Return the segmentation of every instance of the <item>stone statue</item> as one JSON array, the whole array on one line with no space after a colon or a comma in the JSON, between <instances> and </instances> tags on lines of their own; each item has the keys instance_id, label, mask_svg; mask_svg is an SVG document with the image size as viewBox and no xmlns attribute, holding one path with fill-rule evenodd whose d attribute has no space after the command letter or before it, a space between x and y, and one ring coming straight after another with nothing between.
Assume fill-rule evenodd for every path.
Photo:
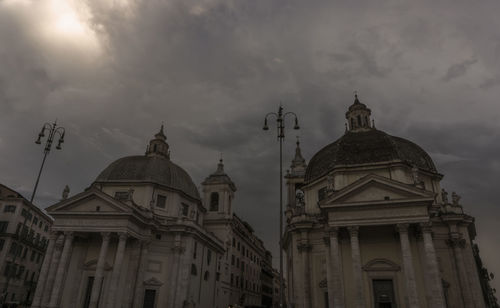
<instances>
[{"instance_id":1,"label":"stone statue","mask_svg":"<svg viewBox=\"0 0 500 308\"><path fill-rule=\"evenodd\" d=\"M305 204L304 196L304 192L301 189L297 189L296 192L296 206L299 207L303 207Z\"/></svg>"},{"instance_id":2,"label":"stone statue","mask_svg":"<svg viewBox=\"0 0 500 308\"><path fill-rule=\"evenodd\" d=\"M416 185L420 184L420 181L418 172L418 168L415 166L413 166L412 171L412 175L414 184Z\"/></svg>"},{"instance_id":3,"label":"stone statue","mask_svg":"<svg viewBox=\"0 0 500 308\"><path fill-rule=\"evenodd\" d=\"M462 198L457 194L455 193L457 192L452 192L452 201L453 205L458 206L459 204L459 200Z\"/></svg>"},{"instance_id":4,"label":"stone statue","mask_svg":"<svg viewBox=\"0 0 500 308\"><path fill-rule=\"evenodd\" d=\"M334 192L334 177L330 174L328 174L326 178L327 180L327 193L330 194Z\"/></svg>"},{"instance_id":5,"label":"stone statue","mask_svg":"<svg viewBox=\"0 0 500 308\"><path fill-rule=\"evenodd\" d=\"M129 201L133 202L133 197L134 189L130 188L129 188L127 197L127 201Z\"/></svg>"},{"instance_id":6,"label":"stone statue","mask_svg":"<svg viewBox=\"0 0 500 308\"><path fill-rule=\"evenodd\" d=\"M442 196L442 200L444 204L448 204L448 194L445 189L442 189L441 192Z\"/></svg>"},{"instance_id":7,"label":"stone statue","mask_svg":"<svg viewBox=\"0 0 500 308\"><path fill-rule=\"evenodd\" d=\"M70 189L68 185L65 185L62 195L62 200L66 200L67 199L70 192Z\"/></svg>"}]
</instances>

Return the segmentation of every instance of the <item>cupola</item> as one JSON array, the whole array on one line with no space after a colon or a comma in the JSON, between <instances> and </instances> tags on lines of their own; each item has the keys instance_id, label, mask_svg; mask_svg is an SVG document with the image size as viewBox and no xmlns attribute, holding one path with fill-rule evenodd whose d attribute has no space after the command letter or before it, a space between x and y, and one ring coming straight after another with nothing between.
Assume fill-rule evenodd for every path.
<instances>
[{"instance_id":1,"label":"cupola","mask_svg":"<svg viewBox=\"0 0 500 308\"><path fill-rule=\"evenodd\" d=\"M167 142L166 141L167 137L164 133L164 127L162 123L160 130L156 135L155 133L154 139L150 140L149 144L146 151L146 156L151 157L159 156L165 158L170 159L170 155L169 146Z\"/></svg>"},{"instance_id":2,"label":"cupola","mask_svg":"<svg viewBox=\"0 0 500 308\"><path fill-rule=\"evenodd\" d=\"M374 128L370 124L370 120L371 110L364 104L359 101L357 93L355 96L355 102L351 105L346 113L346 118L348 122L349 131L354 132L364 131Z\"/></svg>"}]
</instances>

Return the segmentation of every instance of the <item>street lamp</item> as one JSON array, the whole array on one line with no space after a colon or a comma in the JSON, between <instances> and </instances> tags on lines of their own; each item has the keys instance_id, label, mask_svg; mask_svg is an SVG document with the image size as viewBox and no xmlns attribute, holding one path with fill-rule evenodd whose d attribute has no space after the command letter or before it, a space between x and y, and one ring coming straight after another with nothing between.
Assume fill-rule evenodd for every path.
<instances>
[{"instance_id":1,"label":"street lamp","mask_svg":"<svg viewBox=\"0 0 500 308\"><path fill-rule=\"evenodd\" d=\"M272 112L267 114L265 117L263 129L265 131L269 130L268 123L268 118L272 116L276 118L277 126L277 135L279 143L280 155L280 175L279 173L280 181L280 191L279 214L280 219L279 234L279 241L280 275L280 307L283 307L284 302L285 302L284 298L283 263L283 249L282 245L283 233L283 177L282 150L283 140L285 137L284 130L285 132L285 120L287 116L294 116L294 125L293 129L297 130L300 128L298 123L298 119L296 114L292 112L283 113L283 107L280 105L277 113Z\"/></svg>"},{"instance_id":2,"label":"street lamp","mask_svg":"<svg viewBox=\"0 0 500 308\"><path fill-rule=\"evenodd\" d=\"M51 150L53 141L56 134L58 134L59 138L58 143L56 147L57 150L61 150L61 144L64 143L65 130L62 126L57 127L57 119L53 124L45 123L42 128L35 143L37 144L41 144L41 140L45 135L45 131L47 130L49 135L45 145L44 155L40 169L37 178L33 192L31 197L30 202L33 202L35 196L39 181L44 165L47 156Z\"/></svg>"},{"instance_id":3,"label":"street lamp","mask_svg":"<svg viewBox=\"0 0 500 308\"><path fill-rule=\"evenodd\" d=\"M45 123L42 128L35 143L37 144L41 144L41 139L45 136L46 130L48 133L48 137L46 143L45 142L44 154L42 162L36 181L30 200L30 204L34 206L33 202L36 192L40 178L47 156L51 150L55 135L59 135L59 139L56 148L57 150L61 150L61 146L64 142L65 130L63 127L57 126L57 119L53 124ZM5 284L0 297L0 304L4 304L7 300L6 295L7 297L8 287L11 276L15 275L15 273L12 273L12 268L16 267L11 267L8 272ZM28 219L31 215L31 205L27 212L18 236L21 237L20 241L21 243L23 231L27 223ZM16 250L12 259L12 266L14 266L18 254L17 250ZM29 238L29 230L25 237Z\"/></svg>"}]
</instances>

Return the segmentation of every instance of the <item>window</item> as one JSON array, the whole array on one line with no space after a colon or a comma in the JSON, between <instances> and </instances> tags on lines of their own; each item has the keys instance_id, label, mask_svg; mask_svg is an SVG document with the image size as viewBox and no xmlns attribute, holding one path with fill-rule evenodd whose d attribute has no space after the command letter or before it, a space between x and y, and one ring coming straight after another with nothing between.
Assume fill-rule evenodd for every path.
<instances>
[{"instance_id":1,"label":"window","mask_svg":"<svg viewBox=\"0 0 500 308\"><path fill-rule=\"evenodd\" d=\"M235 247L236 246L236 242L234 237L232 240L232 246Z\"/></svg>"},{"instance_id":2,"label":"window","mask_svg":"<svg viewBox=\"0 0 500 308\"><path fill-rule=\"evenodd\" d=\"M119 191L115 192L114 198L121 201L124 201L128 199L129 195L128 191Z\"/></svg>"},{"instance_id":3,"label":"window","mask_svg":"<svg viewBox=\"0 0 500 308\"><path fill-rule=\"evenodd\" d=\"M218 211L219 209L219 194L216 192L212 192L210 196L210 211Z\"/></svg>"},{"instance_id":4,"label":"window","mask_svg":"<svg viewBox=\"0 0 500 308\"><path fill-rule=\"evenodd\" d=\"M197 255L197 243L195 240L194 245L193 259L196 259Z\"/></svg>"},{"instance_id":5,"label":"window","mask_svg":"<svg viewBox=\"0 0 500 308\"><path fill-rule=\"evenodd\" d=\"M192 264L191 269L191 275L196 276L197 274L197 269L195 264Z\"/></svg>"},{"instance_id":6,"label":"window","mask_svg":"<svg viewBox=\"0 0 500 308\"><path fill-rule=\"evenodd\" d=\"M35 259L36 254L35 250L33 250L30 257L30 261L33 262Z\"/></svg>"},{"instance_id":7,"label":"window","mask_svg":"<svg viewBox=\"0 0 500 308\"><path fill-rule=\"evenodd\" d=\"M204 280L207 281L208 281L209 277L209 273L207 270L204 275Z\"/></svg>"},{"instance_id":8,"label":"window","mask_svg":"<svg viewBox=\"0 0 500 308\"><path fill-rule=\"evenodd\" d=\"M5 240L4 239L0 239L0 251L3 250L4 244L5 244Z\"/></svg>"},{"instance_id":9,"label":"window","mask_svg":"<svg viewBox=\"0 0 500 308\"><path fill-rule=\"evenodd\" d=\"M155 236L157 240L161 240L161 234L156 234Z\"/></svg>"},{"instance_id":10,"label":"window","mask_svg":"<svg viewBox=\"0 0 500 308\"><path fill-rule=\"evenodd\" d=\"M162 208L164 209L166 204L166 196L158 194L157 196L156 205L157 207Z\"/></svg>"},{"instance_id":11,"label":"window","mask_svg":"<svg viewBox=\"0 0 500 308\"><path fill-rule=\"evenodd\" d=\"M14 205L6 205L4 209L4 211L5 213L10 212L14 213L16 209L16 206Z\"/></svg>"},{"instance_id":12,"label":"window","mask_svg":"<svg viewBox=\"0 0 500 308\"><path fill-rule=\"evenodd\" d=\"M17 251L17 243L13 242L12 242L9 252L11 254L15 254Z\"/></svg>"},{"instance_id":13,"label":"window","mask_svg":"<svg viewBox=\"0 0 500 308\"><path fill-rule=\"evenodd\" d=\"M27 219L29 221L31 221L32 217L32 213L31 213L27 210L26 209L22 209L21 215Z\"/></svg>"},{"instance_id":14,"label":"window","mask_svg":"<svg viewBox=\"0 0 500 308\"><path fill-rule=\"evenodd\" d=\"M182 204L182 215L184 216L188 216L189 210L189 206L186 204Z\"/></svg>"},{"instance_id":15,"label":"window","mask_svg":"<svg viewBox=\"0 0 500 308\"><path fill-rule=\"evenodd\" d=\"M19 235L20 232L22 227L22 223L18 223L16 230L16 235Z\"/></svg>"},{"instance_id":16,"label":"window","mask_svg":"<svg viewBox=\"0 0 500 308\"><path fill-rule=\"evenodd\" d=\"M0 233L4 233L7 231L8 223L10 222L6 221L0 221Z\"/></svg>"},{"instance_id":17,"label":"window","mask_svg":"<svg viewBox=\"0 0 500 308\"><path fill-rule=\"evenodd\" d=\"M238 242L237 245L237 250L240 251L240 242Z\"/></svg>"},{"instance_id":18,"label":"window","mask_svg":"<svg viewBox=\"0 0 500 308\"><path fill-rule=\"evenodd\" d=\"M234 281L234 276L235 275L231 274L230 279L230 284L233 285Z\"/></svg>"},{"instance_id":19,"label":"window","mask_svg":"<svg viewBox=\"0 0 500 308\"><path fill-rule=\"evenodd\" d=\"M318 201L320 201L324 199L327 195L327 187L322 187L322 188L318 190Z\"/></svg>"},{"instance_id":20,"label":"window","mask_svg":"<svg viewBox=\"0 0 500 308\"><path fill-rule=\"evenodd\" d=\"M47 232L48 232L48 225L45 225L44 231Z\"/></svg>"},{"instance_id":21,"label":"window","mask_svg":"<svg viewBox=\"0 0 500 308\"><path fill-rule=\"evenodd\" d=\"M231 265L233 265L234 267L235 263L235 257L233 254L231 257Z\"/></svg>"},{"instance_id":22,"label":"window","mask_svg":"<svg viewBox=\"0 0 500 308\"><path fill-rule=\"evenodd\" d=\"M39 228L42 229L43 223L41 219L39 223Z\"/></svg>"},{"instance_id":23,"label":"window","mask_svg":"<svg viewBox=\"0 0 500 308\"><path fill-rule=\"evenodd\" d=\"M38 218L35 216L33 220L33 224L36 225L38 224Z\"/></svg>"},{"instance_id":24,"label":"window","mask_svg":"<svg viewBox=\"0 0 500 308\"><path fill-rule=\"evenodd\" d=\"M357 117L358 126L361 127L362 125L361 121L361 117L359 114Z\"/></svg>"},{"instance_id":25,"label":"window","mask_svg":"<svg viewBox=\"0 0 500 308\"><path fill-rule=\"evenodd\" d=\"M209 248L207 251L207 265L210 265L211 259L211 251Z\"/></svg>"}]
</instances>

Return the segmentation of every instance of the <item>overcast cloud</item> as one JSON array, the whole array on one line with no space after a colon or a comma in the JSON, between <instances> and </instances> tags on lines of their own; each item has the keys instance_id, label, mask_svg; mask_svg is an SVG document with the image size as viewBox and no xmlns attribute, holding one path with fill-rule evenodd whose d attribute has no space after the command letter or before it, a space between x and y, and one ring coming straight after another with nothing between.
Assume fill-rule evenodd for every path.
<instances>
[{"instance_id":1,"label":"overcast cloud","mask_svg":"<svg viewBox=\"0 0 500 308\"><path fill-rule=\"evenodd\" d=\"M443 187L460 194L466 211L475 217L482 257L489 269L500 276L500 233L498 227L500 208L496 200L500 170L500 25L498 1L371 1L234 0L0 0L0 181L29 197L41 161L43 148L33 143L43 122L56 120L67 129L67 139L62 151L51 151L35 202L44 207L58 201L65 184L70 185L72 195L89 186L103 168L119 157L143 153L148 141L164 120L173 161L186 169L198 184L215 169L219 154L223 153L227 172L237 185L236 208L238 215L250 222L272 252L277 255L278 148L275 132L262 132L263 115L277 109L280 103L300 116L302 148L307 161L321 148L341 136L344 130L345 110L353 102L353 91L358 89L361 100L371 108L377 128L416 142L429 152L444 177ZM296 131L288 130L285 148L287 166L292 158ZM500 278L493 285L500 290Z\"/></svg>"}]
</instances>

